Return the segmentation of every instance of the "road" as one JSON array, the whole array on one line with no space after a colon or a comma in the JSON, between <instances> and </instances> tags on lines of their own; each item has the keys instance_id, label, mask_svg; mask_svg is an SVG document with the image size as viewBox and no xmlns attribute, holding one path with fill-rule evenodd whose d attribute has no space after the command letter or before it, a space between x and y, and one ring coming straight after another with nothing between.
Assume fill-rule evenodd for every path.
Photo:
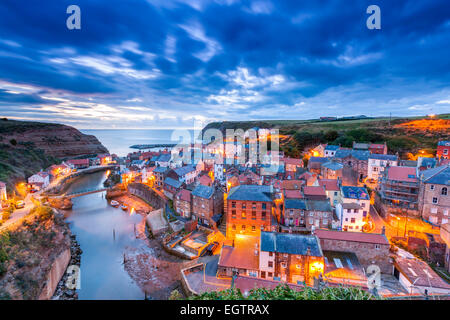
<instances>
[{"instance_id":1,"label":"road","mask_svg":"<svg viewBox=\"0 0 450 320\"><path fill-rule=\"evenodd\" d=\"M33 195L28 193L24 200L25 204L24 208L15 210L12 214L10 218L5 223L0 226L0 231L13 224L21 219L25 216L29 214L30 210L34 207L34 203L32 200Z\"/></svg>"}]
</instances>

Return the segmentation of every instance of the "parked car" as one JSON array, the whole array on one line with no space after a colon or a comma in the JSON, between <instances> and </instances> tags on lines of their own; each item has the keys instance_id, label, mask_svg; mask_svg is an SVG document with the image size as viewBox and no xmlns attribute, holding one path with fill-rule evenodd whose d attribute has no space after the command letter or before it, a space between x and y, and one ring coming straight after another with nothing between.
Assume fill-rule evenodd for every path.
<instances>
[{"instance_id":1,"label":"parked car","mask_svg":"<svg viewBox=\"0 0 450 320\"><path fill-rule=\"evenodd\" d=\"M16 206L17 209L20 209L25 207L25 205L24 201L20 200L21 201L17 201L15 206Z\"/></svg>"}]
</instances>

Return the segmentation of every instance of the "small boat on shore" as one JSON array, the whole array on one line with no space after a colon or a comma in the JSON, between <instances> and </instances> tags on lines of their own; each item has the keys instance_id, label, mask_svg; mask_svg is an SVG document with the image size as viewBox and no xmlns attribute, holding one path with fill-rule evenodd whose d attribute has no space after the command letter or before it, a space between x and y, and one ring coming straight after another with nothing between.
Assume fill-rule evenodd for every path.
<instances>
[{"instance_id":1,"label":"small boat on shore","mask_svg":"<svg viewBox=\"0 0 450 320\"><path fill-rule=\"evenodd\" d=\"M120 206L123 211L127 211L128 207L127 205L123 204Z\"/></svg>"},{"instance_id":2,"label":"small boat on shore","mask_svg":"<svg viewBox=\"0 0 450 320\"><path fill-rule=\"evenodd\" d=\"M110 206L117 207L115 208L119 207L120 203L114 200L111 200L110 204L112 205Z\"/></svg>"}]
</instances>

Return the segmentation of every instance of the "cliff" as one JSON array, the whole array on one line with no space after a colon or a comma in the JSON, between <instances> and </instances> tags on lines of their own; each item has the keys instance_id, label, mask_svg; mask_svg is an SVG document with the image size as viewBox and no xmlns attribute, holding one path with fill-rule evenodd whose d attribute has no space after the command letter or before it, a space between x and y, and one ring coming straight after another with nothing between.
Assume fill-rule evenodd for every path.
<instances>
[{"instance_id":1,"label":"cliff","mask_svg":"<svg viewBox=\"0 0 450 320\"><path fill-rule=\"evenodd\" d=\"M0 180L8 183L10 189L17 181L23 181L31 175L39 171L59 162L67 158L80 157L108 153L108 151L98 140L95 136L83 134L75 128L66 125L34 122L28 122L0 119Z\"/></svg>"},{"instance_id":2,"label":"cliff","mask_svg":"<svg viewBox=\"0 0 450 320\"><path fill-rule=\"evenodd\" d=\"M10 144L15 147L19 148L24 147L31 147L35 149L42 150L48 155L61 159L75 157L105 153L109 152L99 141L95 136L83 134L78 130L69 126L59 124L32 122L27 122L8 120L0 120L0 143L6 144Z\"/></svg>"}]
</instances>

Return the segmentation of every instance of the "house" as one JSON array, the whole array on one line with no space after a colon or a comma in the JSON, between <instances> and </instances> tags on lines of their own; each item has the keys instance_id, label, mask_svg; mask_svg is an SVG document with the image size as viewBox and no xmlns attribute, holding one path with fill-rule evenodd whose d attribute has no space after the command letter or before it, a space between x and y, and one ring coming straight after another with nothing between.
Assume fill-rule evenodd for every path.
<instances>
[{"instance_id":1,"label":"house","mask_svg":"<svg viewBox=\"0 0 450 320\"><path fill-rule=\"evenodd\" d=\"M223 199L224 199L222 191L220 189L208 186L198 185L192 192L192 212L193 218L197 219L199 223L209 226L214 226L215 224L213 217L222 213L223 211Z\"/></svg>"},{"instance_id":2,"label":"house","mask_svg":"<svg viewBox=\"0 0 450 320\"><path fill-rule=\"evenodd\" d=\"M367 175L368 179L371 179L377 181L381 177L383 172L386 167L391 166L398 166L398 156L396 155L378 154L371 154L369 157L368 166L368 170Z\"/></svg>"},{"instance_id":3,"label":"house","mask_svg":"<svg viewBox=\"0 0 450 320\"><path fill-rule=\"evenodd\" d=\"M236 274L258 278L260 274L259 267L259 244L260 240L258 236L238 235L232 240L232 244L224 244L222 247L218 264L218 275L221 276L230 277Z\"/></svg>"},{"instance_id":4,"label":"house","mask_svg":"<svg viewBox=\"0 0 450 320\"><path fill-rule=\"evenodd\" d=\"M238 234L259 236L261 231L270 231L272 227L272 211L274 206L273 199L273 187L264 185L241 185L231 188L227 196L227 201L226 224L227 228L226 235L228 239L232 239Z\"/></svg>"},{"instance_id":5,"label":"house","mask_svg":"<svg viewBox=\"0 0 450 320\"><path fill-rule=\"evenodd\" d=\"M153 166L146 166L142 169L141 174L142 172L142 179L143 183L149 184L152 188L156 179L154 174L153 171L157 168Z\"/></svg>"},{"instance_id":6,"label":"house","mask_svg":"<svg viewBox=\"0 0 450 320\"><path fill-rule=\"evenodd\" d=\"M318 182L319 185L325 188L326 195L330 202L330 205L334 207L341 201L341 193L340 191L341 183L339 179L320 179Z\"/></svg>"},{"instance_id":7,"label":"house","mask_svg":"<svg viewBox=\"0 0 450 320\"><path fill-rule=\"evenodd\" d=\"M169 169L166 167L156 167L153 171L153 175L155 176L155 180L154 185L156 188L161 189L163 188L164 182L166 175L166 174Z\"/></svg>"},{"instance_id":8,"label":"house","mask_svg":"<svg viewBox=\"0 0 450 320\"><path fill-rule=\"evenodd\" d=\"M335 157L334 156L336 152L336 151L341 147L337 145L327 145L324 150L324 155L322 156L327 158L331 157Z\"/></svg>"},{"instance_id":9,"label":"house","mask_svg":"<svg viewBox=\"0 0 450 320\"><path fill-rule=\"evenodd\" d=\"M169 163L171 159L171 154L169 153L163 153L158 156L158 157L154 159L152 157L152 160L154 160L156 166L165 167L169 167Z\"/></svg>"},{"instance_id":10,"label":"house","mask_svg":"<svg viewBox=\"0 0 450 320\"><path fill-rule=\"evenodd\" d=\"M419 156L417 160L417 166L420 172L421 171L431 169L437 166L438 162L439 161L435 158L425 157L421 157Z\"/></svg>"},{"instance_id":11,"label":"house","mask_svg":"<svg viewBox=\"0 0 450 320\"><path fill-rule=\"evenodd\" d=\"M88 168L90 164L90 163L89 159L73 159L65 161L66 164L73 169L81 169Z\"/></svg>"},{"instance_id":12,"label":"house","mask_svg":"<svg viewBox=\"0 0 450 320\"><path fill-rule=\"evenodd\" d=\"M325 179L334 179L343 178L343 168L344 166L340 163L333 161L328 161L324 163L323 163L321 167L321 176Z\"/></svg>"},{"instance_id":13,"label":"house","mask_svg":"<svg viewBox=\"0 0 450 320\"><path fill-rule=\"evenodd\" d=\"M183 185L183 182L179 181L169 177L166 177L164 181L163 187L164 193L169 199L173 200L174 195L180 190Z\"/></svg>"},{"instance_id":14,"label":"house","mask_svg":"<svg viewBox=\"0 0 450 320\"><path fill-rule=\"evenodd\" d=\"M175 195L173 201L174 210L180 215L185 218L191 218L192 204L192 198L191 191L190 191L186 189L180 189Z\"/></svg>"},{"instance_id":15,"label":"house","mask_svg":"<svg viewBox=\"0 0 450 320\"><path fill-rule=\"evenodd\" d=\"M367 175L368 167L368 162L370 154L369 150L347 149L339 148L341 149L337 150L333 159L338 162L342 164L346 167L352 168L356 172L359 181L363 181Z\"/></svg>"},{"instance_id":16,"label":"house","mask_svg":"<svg viewBox=\"0 0 450 320\"><path fill-rule=\"evenodd\" d=\"M328 146L325 144L319 144L319 145L312 149L310 152L312 156L320 157L324 157L325 155L325 148Z\"/></svg>"},{"instance_id":17,"label":"house","mask_svg":"<svg viewBox=\"0 0 450 320\"><path fill-rule=\"evenodd\" d=\"M56 178L60 176L64 176L70 174L71 172L71 168L67 165L64 163L63 163L59 165L53 165L47 169L47 171L51 176L52 179Z\"/></svg>"},{"instance_id":18,"label":"house","mask_svg":"<svg viewBox=\"0 0 450 320\"><path fill-rule=\"evenodd\" d=\"M396 257L394 264L394 275L399 281L402 286L407 290L409 294L450 294L450 285L446 282L425 262L416 258L410 258Z\"/></svg>"},{"instance_id":19,"label":"house","mask_svg":"<svg viewBox=\"0 0 450 320\"><path fill-rule=\"evenodd\" d=\"M366 219L370 210L370 197L366 189L362 187L348 186L341 186L341 201L343 202L336 205L336 212L341 224L341 230L346 231L354 231L361 232L363 226L366 222Z\"/></svg>"},{"instance_id":20,"label":"house","mask_svg":"<svg viewBox=\"0 0 450 320\"><path fill-rule=\"evenodd\" d=\"M281 158L280 161L284 163L286 173L287 172L296 172L298 168L303 168L303 163L302 159L292 158L286 157L288 158Z\"/></svg>"},{"instance_id":21,"label":"house","mask_svg":"<svg viewBox=\"0 0 450 320\"><path fill-rule=\"evenodd\" d=\"M327 197L325 189L323 186L304 186L303 188L303 192L304 198L311 200L327 200Z\"/></svg>"},{"instance_id":22,"label":"house","mask_svg":"<svg viewBox=\"0 0 450 320\"><path fill-rule=\"evenodd\" d=\"M430 222L435 225L443 225L448 223L450 218L450 165L447 165L422 171L420 174L420 183L418 203L419 212L420 212L423 219Z\"/></svg>"},{"instance_id":23,"label":"house","mask_svg":"<svg viewBox=\"0 0 450 320\"><path fill-rule=\"evenodd\" d=\"M198 180L199 184L201 185L208 186L212 186L213 182L211 178L206 174L203 174Z\"/></svg>"},{"instance_id":24,"label":"house","mask_svg":"<svg viewBox=\"0 0 450 320\"><path fill-rule=\"evenodd\" d=\"M113 162L112 157L111 155L107 154L99 154L101 155L97 155L96 160L97 158L97 163L102 166L111 164Z\"/></svg>"},{"instance_id":25,"label":"house","mask_svg":"<svg viewBox=\"0 0 450 320\"><path fill-rule=\"evenodd\" d=\"M382 273L388 274L392 274L393 270L393 267L390 256L390 243L384 234L353 232L348 232L322 229L318 229L313 232L319 239L322 250L342 252L350 252L355 254L363 267L366 268L371 265L376 265L380 267Z\"/></svg>"},{"instance_id":26,"label":"house","mask_svg":"<svg viewBox=\"0 0 450 320\"><path fill-rule=\"evenodd\" d=\"M385 144L369 144L369 146L368 150L369 150L371 154L382 154L386 155L388 150L386 142L383 143Z\"/></svg>"},{"instance_id":27,"label":"house","mask_svg":"<svg viewBox=\"0 0 450 320\"><path fill-rule=\"evenodd\" d=\"M440 231L440 235L446 245L445 260L445 267L448 273L449 271L450 273L450 223L445 224L441 225Z\"/></svg>"},{"instance_id":28,"label":"house","mask_svg":"<svg viewBox=\"0 0 450 320\"><path fill-rule=\"evenodd\" d=\"M380 194L382 201L393 207L400 208L406 208L414 210L417 210L418 206L419 184L419 180L417 176L417 168L413 167L407 167L394 166L385 168L381 181Z\"/></svg>"},{"instance_id":29,"label":"house","mask_svg":"<svg viewBox=\"0 0 450 320\"><path fill-rule=\"evenodd\" d=\"M48 173L46 172L42 172L42 171L35 174L28 178L28 184L32 186L33 189L40 190L47 188L50 183L50 177Z\"/></svg>"},{"instance_id":30,"label":"house","mask_svg":"<svg viewBox=\"0 0 450 320\"><path fill-rule=\"evenodd\" d=\"M313 279L324 273L324 258L319 239L313 235L268 232L262 231L260 237L259 272L262 279L276 280L290 283L299 284L304 282L309 285L313 285Z\"/></svg>"},{"instance_id":31,"label":"house","mask_svg":"<svg viewBox=\"0 0 450 320\"><path fill-rule=\"evenodd\" d=\"M439 160L444 159L450 159L450 141L443 141L443 140L438 142L436 156Z\"/></svg>"},{"instance_id":32,"label":"house","mask_svg":"<svg viewBox=\"0 0 450 320\"><path fill-rule=\"evenodd\" d=\"M369 150L369 145L371 144L367 143L359 143L355 141L353 141L352 149L353 148L355 150Z\"/></svg>"},{"instance_id":33,"label":"house","mask_svg":"<svg viewBox=\"0 0 450 320\"><path fill-rule=\"evenodd\" d=\"M260 176L254 172L250 170L248 170L238 176L239 182L239 184L261 184L262 181Z\"/></svg>"},{"instance_id":34,"label":"house","mask_svg":"<svg viewBox=\"0 0 450 320\"><path fill-rule=\"evenodd\" d=\"M307 167L308 171L313 172L311 173L321 174L321 168L322 164L328 162L329 160L328 158L324 157L310 157L308 161L308 163Z\"/></svg>"},{"instance_id":35,"label":"house","mask_svg":"<svg viewBox=\"0 0 450 320\"><path fill-rule=\"evenodd\" d=\"M197 171L195 166L191 165L187 165L185 166L169 170L167 174L167 176L184 183L189 184L193 183L199 172Z\"/></svg>"},{"instance_id":36,"label":"house","mask_svg":"<svg viewBox=\"0 0 450 320\"><path fill-rule=\"evenodd\" d=\"M7 188L6 183L0 181L0 209L4 208L3 207L3 203L7 201Z\"/></svg>"}]
</instances>

